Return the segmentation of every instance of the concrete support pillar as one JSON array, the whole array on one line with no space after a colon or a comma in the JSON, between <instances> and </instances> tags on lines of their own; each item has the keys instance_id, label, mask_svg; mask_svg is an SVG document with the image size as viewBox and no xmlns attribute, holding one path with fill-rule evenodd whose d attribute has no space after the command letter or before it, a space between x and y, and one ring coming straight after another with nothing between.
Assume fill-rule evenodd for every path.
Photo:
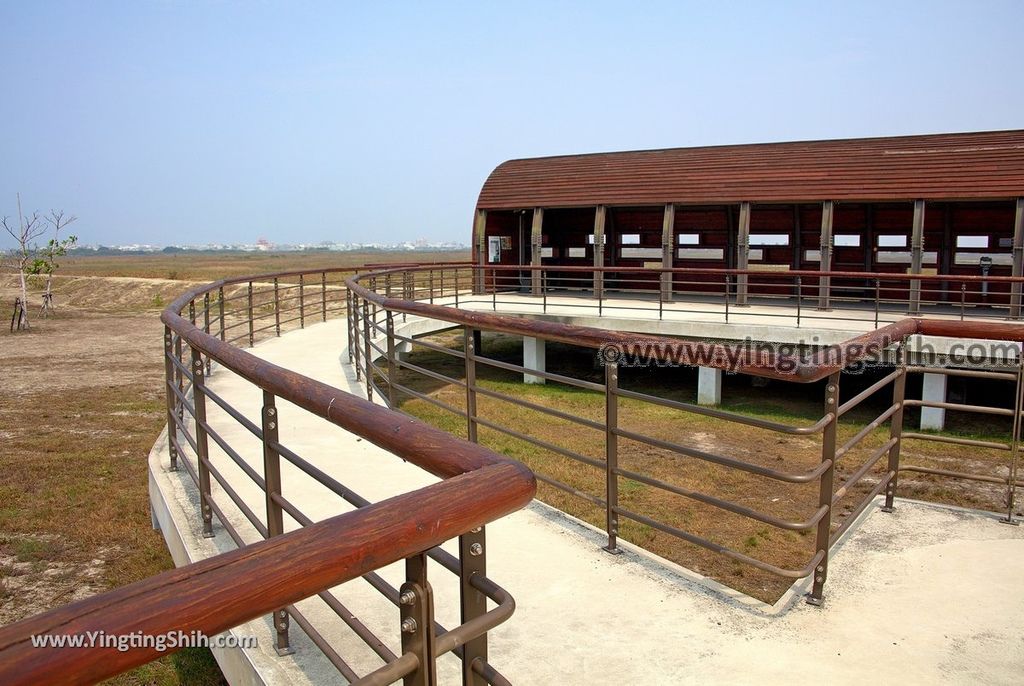
<instances>
[{"instance_id":1,"label":"concrete support pillar","mask_svg":"<svg viewBox=\"0 0 1024 686\"><path fill-rule=\"evenodd\" d=\"M531 266L538 267L542 266L542 240L543 208L538 207L534 209L531 228ZM531 270L531 275L532 293L540 296L542 287L542 274L540 269Z\"/></svg>"},{"instance_id":2,"label":"concrete support pillar","mask_svg":"<svg viewBox=\"0 0 1024 686\"><path fill-rule=\"evenodd\" d=\"M833 230L834 202L828 200L822 204L822 214L819 249L820 253L819 270L824 272L831 271L832 265ZM819 278L819 300L818 309L827 312L830 308L830 277L824 276ZM869 245L866 249L870 249Z\"/></svg>"},{"instance_id":3,"label":"concrete support pillar","mask_svg":"<svg viewBox=\"0 0 1024 686\"><path fill-rule=\"evenodd\" d=\"M540 371L546 371L546 341L542 339L530 337L523 337L523 357L524 361L523 366L529 369ZM545 378L529 374L524 374L524 383L531 384L545 384Z\"/></svg>"},{"instance_id":4,"label":"concrete support pillar","mask_svg":"<svg viewBox=\"0 0 1024 686\"><path fill-rule=\"evenodd\" d=\"M924 239L923 234L925 214L925 200L915 200L914 205L911 240L911 261L910 274L920 274L922 269ZM910 314L915 315L921 314L921 280L912 280L910 284L909 307Z\"/></svg>"},{"instance_id":5,"label":"concrete support pillar","mask_svg":"<svg viewBox=\"0 0 1024 686\"><path fill-rule=\"evenodd\" d=\"M1024 198L1017 198L1016 204L1012 243L1013 251L1012 276L1017 277L1024 276ZM1022 290L1020 282L1011 283L1010 316L1015 319L1021 316L1021 302Z\"/></svg>"},{"instance_id":6,"label":"concrete support pillar","mask_svg":"<svg viewBox=\"0 0 1024 686\"><path fill-rule=\"evenodd\" d=\"M411 343L407 341L395 341L395 350L398 361L408 361L413 347Z\"/></svg>"},{"instance_id":7,"label":"concrete support pillar","mask_svg":"<svg viewBox=\"0 0 1024 686\"><path fill-rule=\"evenodd\" d=\"M739 220L737 231L736 266L737 270L748 270L751 203L743 201L740 205ZM748 278L746 274L741 274L736 276L736 297L735 302L737 306L747 306L748 286Z\"/></svg>"},{"instance_id":8,"label":"concrete support pillar","mask_svg":"<svg viewBox=\"0 0 1024 686\"><path fill-rule=\"evenodd\" d=\"M478 270L475 270L473 282L474 293L479 294L484 292L484 267L487 263L488 256L485 232L486 224L486 210L477 210L474 223L474 245L476 250Z\"/></svg>"},{"instance_id":9,"label":"concrete support pillar","mask_svg":"<svg viewBox=\"0 0 1024 686\"><path fill-rule=\"evenodd\" d=\"M598 205L595 210L594 233L594 243L593 252L594 266L599 269L604 266L604 237L606 217L606 208L602 205ZM599 271L595 271L593 275L593 285L595 297L601 297L603 290L603 272Z\"/></svg>"},{"instance_id":10,"label":"concrete support pillar","mask_svg":"<svg viewBox=\"0 0 1024 686\"><path fill-rule=\"evenodd\" d=\"M664 210L662 240L662 248L663 254L662 265L663 269L671 269L673 265L673 252L674 240L673 235L675 219L675 204L666 204ZM660 280L661 286L661 298L665 301L671 301L673 277L672 272L662 272Z\"/></svg>"},{"instance_id":11,"label":"concrete support pillar","mask_svg":"<svg viewBox=\"0 0 1024 686\"><path fill-rule=\"evenodd\" d=\"M721 403L722 369L703 367L698 367L698 376L697 403L701 405L715 406Z\"/></svg>"},{"instance_id":12,"label":"concrete support pillar","mask_svg":"<svg viewBox=\"0 0 1024 686\"><path fill-rule=\"evenodd\" d=\"M923 373L922 400L933 402L946 402L947 381L948 377L943 374ZM944 426L945 410L941 408L921 407L920 429L942 430Z\"/></svg>"}]
</instances>

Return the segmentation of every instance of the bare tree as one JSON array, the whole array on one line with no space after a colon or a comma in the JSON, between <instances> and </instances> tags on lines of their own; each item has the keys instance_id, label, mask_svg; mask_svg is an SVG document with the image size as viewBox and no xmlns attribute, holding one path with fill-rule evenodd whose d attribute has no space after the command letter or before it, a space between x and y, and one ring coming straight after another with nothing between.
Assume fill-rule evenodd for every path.
<instances>
[{"instance_id":1,"label":"bare tree","mask_svg":"<svg viewBox=\"0 0 1024 686\"><path fill-rule=\"evenodd\" d=\"M77 219L74 215L66 216L63 210L51 210L49 215L44 218L46 222L52 229L52 237L44 247L39 249L30 270L31 274L46 274L46 281L42 309L44 316L48 316L49 312L53 309L52 282L53 274L59 266L57 259L65 255L68 249L72 248L76 243L78 238L74 235L70 235L64 240L60 239L60 232Z\"/></svg>"},{"instance_id":2,"label":"bare tree","mask_svg":"<svg viewBox=\"0 0 1024 686\"><path fill-rule=\"evenodd\" d=\"M1 221L3 228L15 239L16 247L10 250L5 261L5 266L18 270L20 281L22 307L20 314L19 328L29 328L27 309L27 277L34 264L34 243L45 231L45 225L36 211L26 218L21 210L20 194L17 194L18 218L18 224L14 227L6 215Z\"/></svg>"}]
</instances>

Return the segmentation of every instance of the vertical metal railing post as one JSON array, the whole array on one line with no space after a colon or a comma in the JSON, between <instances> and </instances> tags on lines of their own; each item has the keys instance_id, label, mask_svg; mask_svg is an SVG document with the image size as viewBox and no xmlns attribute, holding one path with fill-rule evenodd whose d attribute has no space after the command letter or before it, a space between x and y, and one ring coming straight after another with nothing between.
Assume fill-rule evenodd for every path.
<instances>
[{"instance_id":1,"label":"vertical metal railing post","mask_svg":"<svg viewBox=\"0 0 1024 686\"><path fill-rule=\"evenodd\" d=\"M173 353L179 364L174 366L174 374L178 391L178 397L184 397L185 391L185 384L184 375L180 369L184 364L182 352L182 340L180 336L174 336L174 349ZM179 419L183 421L184 417L184 405L178 401L177 406L177 415Z\"/></svg>"},{"instance_id":2,"label":"vertical metal railing post","mask_svg":"<svg viewBox=\"0 0 1024 686\"><path fill-rule=\"evenodd\" d=\"M616 554L621 552L617 547L617 540L619 525L617 509L618 505L618 447L617 436L618 414L618 362L605 359L605 420L606 486L606 528L608 543L604 550Z\"/></svg>"},{"instance_id":3,"label":"vertical metal railing post","mask_svg":"<svg viewBox=\"0 0 1024 686\"><path fill-rule=\"evenodd\" d=\"M213 537L212 522L212 508L210 504L211 494L211 483L208 463L209 459L208 438L206 427L206 397L205 390L204 365L200 350L194 346L190 346L191 353L192 395L194 412L195 436L197 447L197 470L202 522L202 536L208 538Z\"/></svg>"},{"instance_id":4,"label":"vertical metal railing post","mask_svg":"<svg viewBox=\"0 0 1024 686\"><path fill-rule=\"evenodd\" d=\"M797 302L796 327L800 329L801 321L801 311L802 289L802 280L800 276L796 276L796 296Z\"/></svg>"},{"instance_id":5,"label":"vertical metal railing post","mask_svg":"<svg viewBox=\"0 0 1024 686\"><path fill-rule=\"evenodd\" d=\"M352 306L353 344L352 348L354 355L354 363L357 381L362 379L362 372L363 368L361 360L361 344L362 346L360 329L361 315L358 298L354 293L352 296Z\"/></svg>"},{"instance_id":6,"label":"vertical metal railing post","mask_svg":"<svg viewBox=\"0 0 1024 686\"><path fill-rule=\"evenodd\" d=\"M189 301L189 320L193 327L195 327L197 319L196 315L195 302L194 298Z\"/></svg>"},{"instance_id":7,"label":"vertical metal railing post","mask_svg":"<svg viewBox=\"0 0 1024 686\"><path fill-rule=\"evenodd\" d=\"M454 286L455 292L455 307L458 308L459 306L459 270L457 267L455 270L455 276L454 278L455 282Z\"/></svg>"},{"instance_id":8,"label":"vertical metal railing post","mask_svg":"<svg viewBox=\"0 0 1024 686\"><path fill-rule=\"evenodd\" d=\"M208 291L204 295L204 332L209 335L210 333L210 326L211 322L210 315L210 295ZM208 376L211 369L211 360L208 354L205 358L205 371Z\"/></svg>"},{"instance_id":9,"label":"vertical metal railing post","mask_svg":"<svg viewBox=\"0 0 1024 686\"><path fill-rule=\"evenodd\" d=\"M874 281L875 290L874 297L874 325L877 329L879 325L880 309L880 279L876 278Z\"/></svg>"},{"instance_id":10,"label":"vertical metal railing post","mask_svg":"<svg viewBox=\"0 0 1024 686\"><path fill-rule=\"evenodd\" d=\"M362 303L364 350L364 379L366 386L366 390L367 400L372 401L373 397L372 391L373 387L373 374L371 344L371 330L374 326L374 322L370 320L371 314L368 302L364 299Z\"/></svg>"},{"instance_id":11,"label":"vertical metal railing post","mask_svg":"<svg viewBox=\"0 0 1024 686\"><path fill-rule=\"evenodd\" d=\"M429 301L430 305L434 303L434 295L435 297L434 288L434 269L431 267L428 271L428 281Z\"/></svg>"},{"instance_id":12,"label":"vertical metal railing post","mask_svg":"<svg viewBox=\"0 0 1024 686\"><path fill-rule=\"evenodd\" d=\"M487 613L487 597L472 585L473 576L486 577L486 543L484 527L478 527L459 537L460 562L461 606L461 625ZM462 686L486 686L487 681L473 670L473 663L478 662L486 662L488 655L487 634L484 633L464 644L462 662Z\"/></svg>"},{"instance_id":13,"label":"vertical metal railing post","mask_svg":"<svg viewBox=\"0 0 1024 686\"><path fill-rule=\"evenodd\" d=\"M321 308L322 322L327 322L327 272L325 271L321 273Z\"/></svg>"},{"instance_id":14,"label":"vertical metal railing post","mask_svg":"<svg viewBox=\"0 0 1024 686\"><path fill-rule=\"evenodd\" d=\"M254 314L253 291L253 282L249 280L248 285L247 312L248 322L248 329L249 345L251 348L254 344Z\"/></svg>"},{"instance_id":15,"label":"vertical metal railing post","mask_svg":"<svg viewBox=\"0 0 1024 686\"><path fill-rule=\"evenodd\" d=\"M219 330L219 337L221 341L225 340L226 327L225 316L225 311L224 288L219 286L218 291L218 308Z\"/></svg>"},{"instance_id":16,"label":"vertical metal railing post","mask_svg":"<svg viewBox=\"0 0 1024 686\"><path fill-rule=\"evenodd\" d=\"M170 471L177 471L177 464L178 454L176 445L172 438L176 436L177 428L174 418L177 411L177 400L173 390L175 382L175 369L172 361L173 349L173 336L171 328L165 325L164 340L164 360L168 442L170 461Z\"/></svg>"},{"instance_id":17,"label":"vertical metal railing post","mask_svg":"<svg viewBox=\"0 0 1024 686\"><path fill-rule=\"evenodd\" d=\"M896 441L888 451L888 472L892 474L885 493L886 497L882 512L894 512L894 500L898 485L899 465L904 416L904 405L907 374L905 354L905 340L896 349L896 365L902 369L902 374L895 379L893 387L893 404L898 404L899 406L890 419L890 438Z\"/></svg>"},{"instance_id":18,"label":"vertical metal railing post","mask_svg":"<svg viewBox=\"0 0 1024 686\"><path fill-rule=\"evenodd\" d=\"M299 274L299 304L300 324L300 328L304 328L305 320L304 284L304 274Z\"/></svg>"},{"instance_id":19,"label":"vertical metal railing post","mask_svg":"<svg viewBox=\"0 0 1024 686\"><path fill-rule=\"evenodd\" d=\"M728 323L729 321L730 292L731 288L731 275L727 274L725 276L724 307L725 313L725 322Z\"/></svg>"},{"instance_id":20,"label":"vertical metal railing post","mask_svg":"<svg viewBox=\"0 0 1024 686\"><path fill-rule=\"evenodd\" d=\"M353 344L353 327L354 323L353 306L353 300L352 293L346 287L345 299L346 297L346 312L347 350L349 363L352 364L354 359Z\"/></svg>"},{"instance_id":21,"label":"vertical metal railing post","mask_svg":"<svg viewBox=\"0 0 1024 686\"><path fill-rule=\"evenodd\" d=\"M467 439L472 442L478 442L478 428L476 420L477 414L476 381L476 351L475 337L473 331L467 327L463 327L463 333L465 364L466 404L467 426Z\"/></svg>"},{"instance_id":22,"label":"vertical metal railing post","mask_svg":"<svg viewBox=\"0 0 1024 686\"><path fill-rule=\"evenodd\" d=\"M388 395L387 400L389 408L394 409L396 406L396 401L395 384L397 380L398 367L397 367L395 338L393 314L389 309L386 313L386 339L387 361L388 377L387 381L388 385Z\"/></svg>"},{"instance_id":23,"label":"vertical metal railing post","mask_svg":"<svg viewBox=\"0 0 1024 686\"><path fill-rule=\"evenodd\" d=\"M819 520L816 533L815 554L822 553L821 559L816 566L812 576L813 588L807 599L808 604L819 606L823 603L823 588L827 579L831 531L837 430L837 419L840 373L836 372L828 377L826 388L824 412L833 416L822 432L822 463L828 463L828 467L820 477L819 488L819 508L823 506L827 509L826 514Z\"/></svg>"},{"instance_id":24,"label":"vertical metal railing post","mask_svg":"<svg viewBox=\"0 0 1024 686\"><path fill-rule=\"evenodd\" d=\"M271 392L263 391L262 425L262 436L266 501L267 533L268 539L283 534L283 508L278 501L282 496L282 484L280 462L280 455L276 447L279 443L279 417L277 411L275 397ZM276 633L275 648L278 655L286 655L294 653L289 641L289 614L282 608L274 611L272 621Z\"/></svg>"},{"instance_id":25,"label":"vertical metal railing post","mask_svg":"<svg viewBox=\"0 0 1024 686\"><path fill-rule=\"evenodd\" d=\"M1012 429L1011 451L1007 482L1007 492L1006 497L1007 515L1003 522L1010 524L1020 524L1014 519L1015 495L1020 447L1021 427L1023 422L1022 413L1024 413L1024 358L1019 351L1016 379L1014 419Z\"/></svg>"},{"instance_id":26,"label":"vertical metal railing post","mask_svg":"<svg viewBox=\"0 0 1024 686\"><path fill-rule=\"evenodd\" d=\"M542 308L543 313L547 313L547 272L542 270L540 275L541 279L541 286L543 309Z\"/></svg>"},{"instance_id":27,"label":"vertical metal railing post","mask_svg":"<svg viewBox=\"0 0 1024 686\"><path fill-rule=\"evenodd\" d=\"M402 652L416 655L418 663L417 670L403 679L403 686L435 686L437 682L434 648L435 641L433 600L431 587L427 579L427 558L424 553L406 559L406 581L401 585L399 593L401 641Z\"/></svg>"},{"instance_id":28,"label":"vertical metal railing post","mask_svg":"<svg viewBox=\"0 0 1024 686\"><path fill-rule=\"evenodd\" d=\"M273 282L273 298L274 304L275 330L276 336L280 337L281 333L280 320L280 310L279 287L279 281L278 277L274 277Z\"/></svg>"},{"instance_id":29,"label":"vertical metal railing post","mask_svg":"<svg viewBox=\"0 0 1024 686\"><path fill-rule=\"evenodd\" d=\"M963 321L965 317L965 311L966 289L966 284L961 282L960 292L961 290L960 305L960 321Z\"/></svg>"}]
</instances>

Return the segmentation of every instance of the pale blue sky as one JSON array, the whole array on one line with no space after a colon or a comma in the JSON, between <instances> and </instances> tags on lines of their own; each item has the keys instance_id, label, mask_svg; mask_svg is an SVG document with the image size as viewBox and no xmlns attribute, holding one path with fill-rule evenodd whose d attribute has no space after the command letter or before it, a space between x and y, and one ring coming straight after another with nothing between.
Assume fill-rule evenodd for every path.
<instances>
[{"instance_id":1,"label":"pale blue sky","mask_svg":"<svg viewBox=\"0 0 1024 686\"><path fill-rule=\"evenodd\" d=\"M62 208L81 217L75 229L85 244L251 242L262 236L274 242L468 240L471 215L480 186L494 166L509 158L625 149L1014 128L1023 128L1024 2L1004 2L531 2L397 3L177 1L92 2L0 1L0 215L14 215L17 190L27 208Z\"/></svg>"}]
</instances>

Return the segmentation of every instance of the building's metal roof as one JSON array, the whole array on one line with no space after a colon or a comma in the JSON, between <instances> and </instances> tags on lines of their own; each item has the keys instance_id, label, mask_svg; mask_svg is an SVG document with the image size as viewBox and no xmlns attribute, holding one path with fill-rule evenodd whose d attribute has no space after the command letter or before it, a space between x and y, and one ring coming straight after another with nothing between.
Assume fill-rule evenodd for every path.
<instances>
[{"instance_id":1,"label":"building's metal roof","mask_svg":"<svg viewBox=\"0 0 1024 686\"><path fill-rule=\"evenodd\" d=\"M672 202L689 204L751 202L879 201L921 199L1003 199L1024 196L1024 130L704 147L590 154L511 160L496 167L483 186L478 201L479 208L494 209L598 205L648 205Z\"/></svg>"}]
</instances>

